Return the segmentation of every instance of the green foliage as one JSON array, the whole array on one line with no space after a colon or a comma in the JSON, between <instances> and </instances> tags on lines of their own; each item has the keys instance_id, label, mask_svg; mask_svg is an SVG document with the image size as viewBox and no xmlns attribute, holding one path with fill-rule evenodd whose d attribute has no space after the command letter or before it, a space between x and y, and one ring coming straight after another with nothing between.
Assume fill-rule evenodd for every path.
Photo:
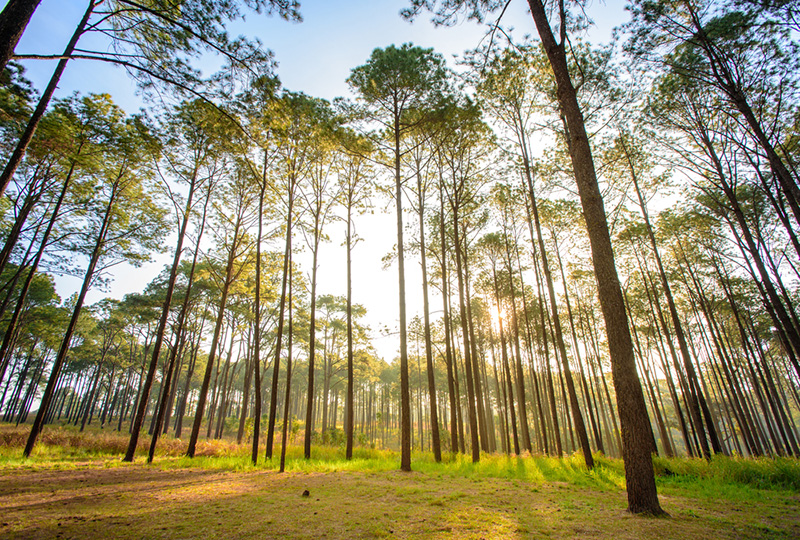
<instances>
[{"instance_id":1,"label":"green foliage","mask_svg":"<svg viewBox=\"0 0 800 540\"><path fill-rule=\"evenodd\" d=\"M361 113L371 122L376 123L384 130L384 148L396 160L384 164L392 168L400 159L398 144L410 131L429 119L433 109L437 108L447 90L447 74L443 57L431 49L425 49L408 43L398 47L391 45L384 49L374 49L366 64L353 69L347 82L358 95L365 106Z\"/></svg>"},{"instance_id":2,"label":"green foliage","mask_svg":"<svg viewBox=\"0 0 800 540\"><path fill-rule=\"evenodd\" d=\"M0 75L0 147L7 153L23 128L31 112L31 104L34 94L31 83L24 76L24 68L16 63L10 62Z\"/></svg>"},{"instance_id":3,"label":"green foliage","mask_svg":"<svg viewBox=\"0 0 800 540\"><path fill-rule=\"evenodd\" d=\"M179 2L163 0L134 1L130 0L115 0L108 2L97 2L87 33L96 33L108 40L106 48L101 45L86 53L88 58L98 58L125 66L141 87L147 89L167 87L181 95L201 95L209 87L191 62L208 53L219 55L228 66L213 81L229 86L235 83L239 73L258 73L271 68L271 53L262 50L260 42L247 40L243 37L229 38L226 27L227 23L244 17L246 8L270 14L276 13L284 19L297 21L301 20L298 0L186 0ZM212 90L218 91L224 88L219 85Z\"/></svg>"},{"instance_id":4,"label":"green foliage","mask_svg":"<svg viewBox=\"0 0 800 540\"><path fill-rule=\"evenodd\" d=\"M716 455L709 462L705 460L654 458L654 467L656 474L663 483L706 483L727 484L734 483L762 489L789 490L800 492L800 463L797 459L787 458L755 458L727 457Z\"/></svg>"}]
</instances>

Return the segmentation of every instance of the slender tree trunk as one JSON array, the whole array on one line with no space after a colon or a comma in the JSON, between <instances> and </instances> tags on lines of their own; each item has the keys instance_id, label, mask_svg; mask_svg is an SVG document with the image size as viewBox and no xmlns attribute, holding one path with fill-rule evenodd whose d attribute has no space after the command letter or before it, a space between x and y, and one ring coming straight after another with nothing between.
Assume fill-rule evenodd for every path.
<instances>
[{"instance_id":1,"label":"slender tree trunk","mask_svg":"<svg viewBox=\"0 0 800 540\"><path fill-rule=\"evenodd\" d=\"M580 375L585 398L584 400L590 419L593 432L598 449L605 454L603 443L593 411L594 409L586 380L583 364L580 354L580 349L578 345L577 334L575 329L574 320L566 278L555 235L553 236L557 261L564 290L564 296L576 360L579 367Z\"/></svg>"},{"instance_id":2,"label":"slender tree trunk","mask_svg":"<svg viewBox=\"0 0 800 540\"><path fill-rule=\"evenodd\" d=\"M134 421L128 446L123 461L132 462L134 457L142 424L143 424L152 385L158 365L159 357L171 304L186 232L191 213L192 202L196 184L198 170L195 168L191 180L182 222L174 255L165 298L155 336L153 352ZM157 415L156 425L152 435L151 446L148 462L152 462L152 456L154 452L164 414L162 406ZM162 385L164 392L168 391L174 359L174 354L168 364L166 382ZM161 402L165 405L168 394L162 392Z\"/></svg>"},{"instance_id":3,"label":"slender tree trunk","mask_svg":"<svg viewBox=\"0 0 800 540\"><path fill-rule=\"evenodd\" d=\"M292 244L292 218L294 198L294 182L290 179L288 207L287 214L286 241L285 247L281 296L278 319L275 354L271 387L269 420L267 430L266 452L265 459L271 459L273 454L274 431L277 413L278 397L278 382L281 349L284 325L284 317L286 302L287 280L291 271L290 263Z\"/></svg>"},{"instance_id":4,"label":"slender tree trunk","mask_svg":"<svg viewBox=\"0 0 800 540\"><path fill-rule=\"evenodd\" d=\"M321 231L320 222L320 210L317 206L315 217L313 236L312 263L310 301L309 344L308 367L308 391L304 445L304 459L311 459L311 437L313 430L313 409L314 381L316 346L316 296L318 261L318 254ZM348 434L349 439L350 457L352 454L352 432ZM352 416L352 408L348 408L348 414ZM347 424L352 425L351 420ZM348 334L348 339L352 338Z\"/></svg>"},{"instance_id":5,"label":"slender tree trunk","mask_svg":"<svg viewBox=\"0 0 800 540\"><path fill-rule=\"evenodd\" d=\"M118 192L114 189L108 201L99 233L73 311L51 371L45 391L41 399L39 409L35 418L23 453L26 458L30 456L38 436L42 429L46 412L50 405L65 359L70 347L71 342L86 295L90 287L92 279L103 248L111 219L112 212Z\"/></svg>"},{"instance_id":6,"label":"slender tree trunk","mask_svg":"<svg viewBox=\"0 0 800 540\"><path fill-rule=\"evenodd\" d=\"M450 288L447 267L447 256L445 238L445 227L444 202L442 183L440 173L439 194L440 209L439 217L442 288L443 318L445 338L445 358L447 370L449 403L450 409L451 452L456 453L459 445L458 428L458 404L456 398L456 394L454 378L454 361L451 346L451 330L449 304Z\"/></svg>"},{"instance_id":7,"label":"slender tree trunk","mask_svg":"<svg viewBox=\"0 0 800 540\"><path fill-rule=\"evenodd\" d=\"M280 472L285 472L285 460L288 441L288 433L289 415L291 392L292 359L293 345L293 316L292 293L292 275L290 271L288 278L288 321L287 356L285 398L284 411L282 429L282 441L280 461ZM292 259L291 251L289 257L289 265L291 270Z\"/></svg>"},{"instance_id":8,"label":"slender tree trunk","mask_svg":"<svg viewBox=\"0 0 800 540\"><path fill-rule=\"evenodd\" d=\"M262 274L261 243L263 236L263 212L264 198L266 187L267 155L265 150L263 173L260 187L258 217L258 230L256 244L256 274L253 341L254 393L254 411L253 436L251 458L253 465L257 465L260 433L260 428L262 409L262 400L260 363L261 349L261 278Z\"/></svg>"},{"instance_id":9,"label":"slender tree trunk","mask_svg":"<svg viewBox=\"0 0 800 540\"><path fill-rule=\"evenodd\" d=\"M546 322L547 315L547 311L537 257L538 250L533 245L533 257L534 273L537 285L537 290L539 298L539 321L544 349L543 360L543 366L546 372L548 398L549 398L550 413L549 417L552 418L552 430L557 453L560 458L563 454L563 449L555 399L555 390L552 375L552 368L550 361L548 330ZM533 240L533 231L531 227L531 237Z\"/></svg>"},{"instance_id":10,"label":"slender tree trunk","mask_svg":"<svg viewBox=\"0 0 800 540\"><path fill-rule=\"evenodd\" d=\"M236 259L238 242L242 241L239 236L241 225L241 217L237 217L233 235L233 239L226 267L225 279L223 283L220 302L216 319L215 327L209 352L203 381L198 398L194 420L186 456L194 457L205 408L210 381L216 357L220 334L223 324L229 291L233 280L233 267Z\"/></svg>"},{"instance_id":11,"label":"slender tree trunk","mask_svg":"<svg viewBox=\"0 0 800 540\"><path fill-rule=\"evenodd\" d=\"M352 190L348 190L347 213L347 222L346 241L347 251L346 270L347 274L346 279L347 299L346 297L347 337L347 387L346 408L349 412L353 410L354 377L353 352L352 295L352 208L353 204ZM347 421L345 428L347 436L346 447L346 459L352 459L353 439L353 422L352 415L348 414Z\"/></svg>"},{"instance_id":12,"label":"slender tree trunk","mask_svg":"<svg viewBox=\"0 0 800 540\"><path fill-rule=\"evenodd\" d=\"M400 436L401 448L401 471L411 471L411 420L408 359L405 279L403 227L402 202L401 154L400 147L400 113L395 104L394 121L394 163L397 239L398 273L399 297L400 354L401 412L401 432Z\"/></svg>"},{"instance_id":13,"label":"slender tree trunk","mask_svg":"<svg viewBox=\"0 0 800 540\"><path fill-rule=\"evenodd\" d=\"M548 294L555 341L562 363L562 369L566 382L568 397L573 418L573 426L583 453L586 466L591 470L594 465L591 449L589 445L588 436L578 400L566 350L555 293L554 286L544 242L535 194L531 182L529 186L529 195L531 199L531 207L542 264Z\"/></svg>"},{"instance_id":14,"label":"slender tree trunk","mask_svg":"<svg viewBox=\"0 0 800 540\"><path fill-rule=\"evenodd\" d=\"M472 364L473 360L470 344L469 332L464 283L464 274L462 258L462 248L459 230L459 222L457 213L454 208L453 216L454 232L454 240L458 283L459 307L464 347L465 372L467 384L467 391L469 424L471 440L472 462L477 463L480 459L479 432L475 401L474 385Z\"/></svg>"},{"instance_id":15,"label":"slender tree trunk","mask_svg":"<svg viewBox=\"0 0 800 540\"><path fill-rule=\"evenodd\" d=\"M438 419L438 412L435 383L430 324L430 314L426 254L427 247L424 230L422 184L420 175L418 173L417 178L418 203L419 207L418 212L420 232L420 261L422 272L424 331L427 376L431 424L432 446L435 462L441 462L441 448Z\"/></svg>"}]
</instances>

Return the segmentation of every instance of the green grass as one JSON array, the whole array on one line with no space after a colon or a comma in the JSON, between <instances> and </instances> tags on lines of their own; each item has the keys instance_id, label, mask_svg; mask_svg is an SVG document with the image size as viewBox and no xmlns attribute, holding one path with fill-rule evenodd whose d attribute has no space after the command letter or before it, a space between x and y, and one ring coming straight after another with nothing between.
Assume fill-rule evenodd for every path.
<instances>
[{"instance_id":1,"label":"green grass","mask_svg":"<svg viewBox=\"0 0 800 540\"><path fill-rule=\"evenodd\" d=\"M680 481L694 481L694 480L745 485L763 489L775 489L800 491L800 461L793 458L751 458L716 456L709 461L698 459L679 459L654 458L654 467L658 476L668 484L671 478Z\"/></svg>"},{"instance_id":2,"label":"green grass","mask_svg":"<svg viewBox=\"0 0 800 540\"><path fill-rule=\"evenodd\" d=\"M595 454L595 469L587 471L580 453L562 458L540 456L507 456L499 454L482 454L479 463L473 463L469 455L445 453L441 463L436 463L431 452L412 452L412 469L434 477L478 479L492 478L536 484L559 482L602 490L623 490L625 486L623 461ZM713 497L727 491L739 497L738 489L743 487L800 492L800 460L792 458L750 458L715 456L712 460L654 457L653 461L658 485L662 488L697 488L698 494ZM101 462L107 467L118 465L128 445L128 434L94 428L83 432L72 426L46 427L29 460L21 456L28 433L27 426L0 425L0 469L24 467L65 468L88 461ZM159 440L154 466L164 469L195 468L210 470L244 471L265 469L278 470L280 461L280 446L276 444L272 460L264 460L265 446L260 447L258 466L253 466L251 460L251 446L226 440L199 441L195 458L185 457L187 441L167 436ZM344 471L379 472L397 470L400 457L396 451L355 447L352 460L346 460L343 447L317 445L312 447L311 460L304 459L302 446L294 445L287 448L285 469L292 472L321 473ZM140 437L136 460L144 461L149 446L150 436Z\"/></svg>"},{"instance_id":3,"label":"green grass","mask_svg":"<svg viewBox=\"0 0 800 540\"><path fill-rule=\"evenodd\" d=\"M667 521L627 517L623 461L595 454L595 469L587 471L580 454L565 457L482 455L478 464L462 454L444 454L442 463L435 463L431 453L413 452L411 473L399 472L400 455L394 451L355 447L352 460L345 460L343 447L313 446L311 459L305 461L301 445L287 448L286 474L278 474L280 446L276 445L274 459L265 461L262 446L257 467L250 460L251 447L227 441L199 441L196 458L185 458L186 442L166 436L160 443L153 465L144 463L150 437L142 437L134 465L120 461L128 443L128 435L95 429L80 433L72 427L46 427L31 458L21 458L28 429L0 425L0 512L8 513L0 527L0 535L46 538L59 536L100 537L120 534L122 524L131 537L237 535L242 537L307 538L325 534L332 537L481 538L535 538L588 537L639 540L650 538L800 538L800 510L796 507L800 490L800 461L793 459L750 459L717 457L713 459L653 459L662 506L671 514ZM311 491L311 498L299 497L305 488ZM244 521L230 516L252 516Z\"/></svg>"}]
</instances>

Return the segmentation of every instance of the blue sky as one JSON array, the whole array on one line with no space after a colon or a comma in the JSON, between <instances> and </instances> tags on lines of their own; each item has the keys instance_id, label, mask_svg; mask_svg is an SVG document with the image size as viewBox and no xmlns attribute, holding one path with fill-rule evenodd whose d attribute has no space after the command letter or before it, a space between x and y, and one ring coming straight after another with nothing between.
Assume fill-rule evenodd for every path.
<instances>
[{"instance_id":1,"label":"blue sky","mask_svg":"<svg viewBox=\"0 0 800 540\"><path fill-rule=\"evenodd\" d=\"M434 27L429 21L429 14L423 14L412 24L399 17L399 11L409 3L405 0L302 0L301 10L304 22L297 24L253 12L248 14L246 21L239 21L229 26L230 34L259 38L265 46L273 51L279 64L277 72L286 88L329 99L347 94L348 90L345 80L352 68L363 63L374 48L409 42L426 47L432 47L448 59L478 45L485 35L485 27L473 21L465 21L453 27ZM17 49L18 53L56 54L61 52L85 7L85 2L78 0L43 0L33 17ZM63 96L75 91L109 92L121 106L132 112L141 106L134 87L122 69L89 61L72 61L63 76L57 96ZM606 42L610 39L611 29L625 18L622 0L595 1L586 8L597 24L590 34L594 41ZM512 3L503 19L503 26L513 26L517 39L534 31L533 22L527 11L527 3L520 0ZM29 77L39 89L44 87L54 66L54 61L25 61ZM78 45L87 48L108 46L100 39L88 44L85 39Z\"/></svg>"},{"instance_id":2,"label":"blue sky","mask_svg":"<svg viewBox=\"0 0 800 540\"><path fill-rule=\"evenodd\" d=\"M298 24L253 13L229 27L231 34L258 38L273 51L279 64L277 72L285 88L328 99L348 95L347 78L352 68L364 63L374 48L409 42L434 49L443 54L453 68L453 57L479 45L487 28L470 20L449 28L436 28L429 22L430 14L424 14L412 24L399 17L399 11L409 3L405 0L303 0L301 7L304 22ZM358 226L364 241L358 245L354 254L356 271L355 301L366 305L372 329L397 326L397 281L396 266L384 271L380 258L392 248L396 232L392 213L379 211L360 219ZM20 54L56 54L62 51L87 4L79 0L43 0L16 50ZM111 94L115 102L131 114L144 105L134 85L123 70L99 62L71 61L64 74L55 97L64 97L76 91ZM321 255L319 294L344 294L344 254L341 231L333 227L328 232L333 240L325 246ZM109 293L118 298L127 293L140 291L172 257L169 253L140 269L118 266ZM586 10L596 23L590 34L592 41L604 43L610 41L612 28L627 20L622 0L610 0L606 3L595 1ZM525 1L515 0L509 7L503 21L505 27L513 26L515 39L536 32ZM54 61L26 61L27 76L40 91L46 84L55 65ZM412 255L407 260L407 290L420 291L419 265ZM397 337L375 340L379 353L390 361L397 348ZM64 298L78 288L80 280L63 277L57 280L60 295ZM421 301L410 295L408 306L410 317L419 312ZM92 43L80 42L80 48L107 47L102 41ZM108 293L91 291L88 302L96 302Z\"/></svg>"}]
</instances>

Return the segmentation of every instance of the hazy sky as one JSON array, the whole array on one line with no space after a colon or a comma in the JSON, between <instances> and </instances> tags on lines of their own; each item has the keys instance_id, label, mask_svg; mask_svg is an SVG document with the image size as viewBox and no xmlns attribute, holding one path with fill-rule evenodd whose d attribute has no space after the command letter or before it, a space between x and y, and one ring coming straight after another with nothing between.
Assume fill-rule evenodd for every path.
<instances>
[{"instance_id":1,"label":"hazy sky","mask_svg":"<svg viewBox=\"0 0 800 540\"><path fill-rule=\"evenodd\" d=\"M374 48L409 42L439 51L454 67L453 56L480 45L487 27L468 21L451 28L434 28L426 13L412 24L399 17L399 11L409 3L405 0L303 0L300 8L305 22L293 23L252 13L246 19L229 27L231 33L260 38L265 47L272 50L279 65L277 72L285 88L328 99L349 95L346 79L353 67L363 64ZM354 251L355 276L354 299L366 306L376 339L380 327L396 328L397 323L397 267L382 270L381 258L393 248L396 231L391 211L384 211L385 201L379 201L375 214L358 218L357 227L363 240ZM56 54L62 51L87 4L82 0L43 0L16 50L20 54ZM124 70L97 62L71 61L62 77L56 97L63 97L76 92L110 93L116 103L132 114L144 104ZM343 230L338 224L328 231L332 241L325 246L320 258L320 294L345 294ZM115 297L141 290L173 256L169 253L140 269L119 267L109 293ZM587 11L598 25L590 32L593 42L609 42L612 28L627 19L621 0L610 0L589 5ZM512 26L517 40L535 30L525 1L515 0L509 7L502 22L505 27ZM406 263L409 319L421 310L419 267L416 256L409 255ZM55 65L50 61L26 61L27 77L42 91ZM390 361L396 354L399 339L392 336L374 341L380 354ZM62 278L58 280L59 292L64 298L76 290L79 284L77 279ZM96 290L90 293L88 303L95 302L107 294ZM433 301L432 310L440 310L441 302ZM78 47L90 49L89 44L81 42Z\"/></svg>"}]
</instances>

